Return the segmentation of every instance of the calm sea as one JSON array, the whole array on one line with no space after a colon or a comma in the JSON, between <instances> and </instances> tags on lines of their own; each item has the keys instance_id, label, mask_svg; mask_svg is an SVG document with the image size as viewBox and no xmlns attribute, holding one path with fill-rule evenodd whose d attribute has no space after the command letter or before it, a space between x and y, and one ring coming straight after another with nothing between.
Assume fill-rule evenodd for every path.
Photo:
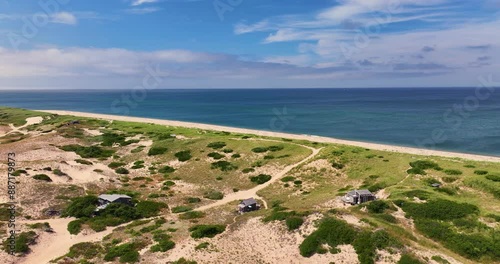
<instances>
[{"instance_id":1,"label":"calm sea","mask_svg":"<svg viewBox=\"0 0 500 264\"><path fill-rule=\"evenodd\" d=\"M133 93L129 90L43 91L0 91L0 105L33 109L45 109L68 110L196 122L246 128L302 134L326 136L338 138L398 145L500 156L500 89L495 90L466 88L436 88L414 89L379 88L375 89L254 89L212 90L154 90Z\"/></svg>"}]
</instances>

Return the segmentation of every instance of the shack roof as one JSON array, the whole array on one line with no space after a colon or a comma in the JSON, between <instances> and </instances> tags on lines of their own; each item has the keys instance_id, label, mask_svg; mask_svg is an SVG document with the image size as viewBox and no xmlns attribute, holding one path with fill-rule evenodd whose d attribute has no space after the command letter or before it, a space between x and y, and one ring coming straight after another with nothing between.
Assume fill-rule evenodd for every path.
<instances>
[{"instance_id":1,"label":"shack roof","mask_svg":"<svg viewBox=\"0 0 500 264\"><path fill-rule=\"evenodd\" d=\"M111 202L113 202L121 198L130 199L131 199L131 197L126 195L118 194L102 194L97 197L100 199L105 200Z\"/></svg>"},{"instance_id":2,"label":"shack roof","mask_svg":"<svg viewBox=\"0 0 500 264\"><path fill-rule=\"evenodd\" d=\"M240 204L244 205L245 206L250 206L248 205L256 204L257 202L254 198L251 198L243 200Z\"/></svg>"}]
</instances>

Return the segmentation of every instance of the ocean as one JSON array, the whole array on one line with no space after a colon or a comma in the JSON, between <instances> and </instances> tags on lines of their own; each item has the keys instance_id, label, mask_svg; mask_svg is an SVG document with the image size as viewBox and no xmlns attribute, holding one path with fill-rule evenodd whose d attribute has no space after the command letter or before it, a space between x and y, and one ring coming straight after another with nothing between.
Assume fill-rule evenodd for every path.
<instances>
[{"instance_id":1,"label":"ocean","mask_svg":"<svg viewBox=\"0 0 500 264\"><path fill-rule=\"evenodd\" d=\"M0 91L0 105L31 109L40 109L65 110L185 121L299 134L325 136L344 139L449 151L500 156L500 89L474 88L371 88L369 89L243 89L147 90L82 90L78 91L58 90Z\"/></svg>"}]
</instances>

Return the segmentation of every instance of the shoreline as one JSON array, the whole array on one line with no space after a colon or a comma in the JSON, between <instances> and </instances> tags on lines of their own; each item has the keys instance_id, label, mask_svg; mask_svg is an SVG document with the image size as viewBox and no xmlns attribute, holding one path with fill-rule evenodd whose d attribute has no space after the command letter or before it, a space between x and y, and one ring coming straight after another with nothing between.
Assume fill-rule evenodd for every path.
<instances>
[{"instance_id":1,"label":"shoreline","mask_svg":"<svg viewBox=\"0 0 500 264\"><path fill-rule=\"evenodd\" d=\"M206 130L223 131L234 133L252 134L262 136L282 138L300 140L304 140L313 142L339 144L366 148L376 150L427 156L436 156L469 160L491 162L500 162L500 157L464 153L425 149L393 145L365 142L360 141L346 140L320 136L294 134L290 133L276 132L252 129L230 127L217 125L189 122L169 120L149 118L112 115L60 110L33 110L35 111L44 112L53 114L111 120L144 123L151 123L159 125L202 129Z\"/></svg>"}]
</instances>

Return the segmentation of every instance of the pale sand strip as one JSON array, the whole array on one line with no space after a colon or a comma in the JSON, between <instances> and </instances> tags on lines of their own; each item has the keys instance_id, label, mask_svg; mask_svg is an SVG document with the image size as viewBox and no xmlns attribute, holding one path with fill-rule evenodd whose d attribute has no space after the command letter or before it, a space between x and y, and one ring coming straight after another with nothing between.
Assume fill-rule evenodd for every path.
<instances>
[{"instance_id":1,"label":"pale sand strip","mask_svg":"<svg viewBox=\"0 0 500 264\"><path fill-rule=\"evenodd\" d=\"M408 147L388 145L373 143L345 140L326 137L307 135L302 135L286 133L265 131L249 129L229 127L197 123L157 119L122 116L99 114L79 112L70 111L48 110L38 110L38 111L62 115L67 115L83 117L122 121L159 124L160 125L195 128L207 130L224 131L235 133L251 134L263 136L301 140L305 140L315 142L341 144L360 147L369 149L428 156L437 156L453 158L459 158L469 160L493 162L500 162L500 157L477 155L473 154L461 153L433 150L423 149Z\"/></svg>"}]
</instances>

